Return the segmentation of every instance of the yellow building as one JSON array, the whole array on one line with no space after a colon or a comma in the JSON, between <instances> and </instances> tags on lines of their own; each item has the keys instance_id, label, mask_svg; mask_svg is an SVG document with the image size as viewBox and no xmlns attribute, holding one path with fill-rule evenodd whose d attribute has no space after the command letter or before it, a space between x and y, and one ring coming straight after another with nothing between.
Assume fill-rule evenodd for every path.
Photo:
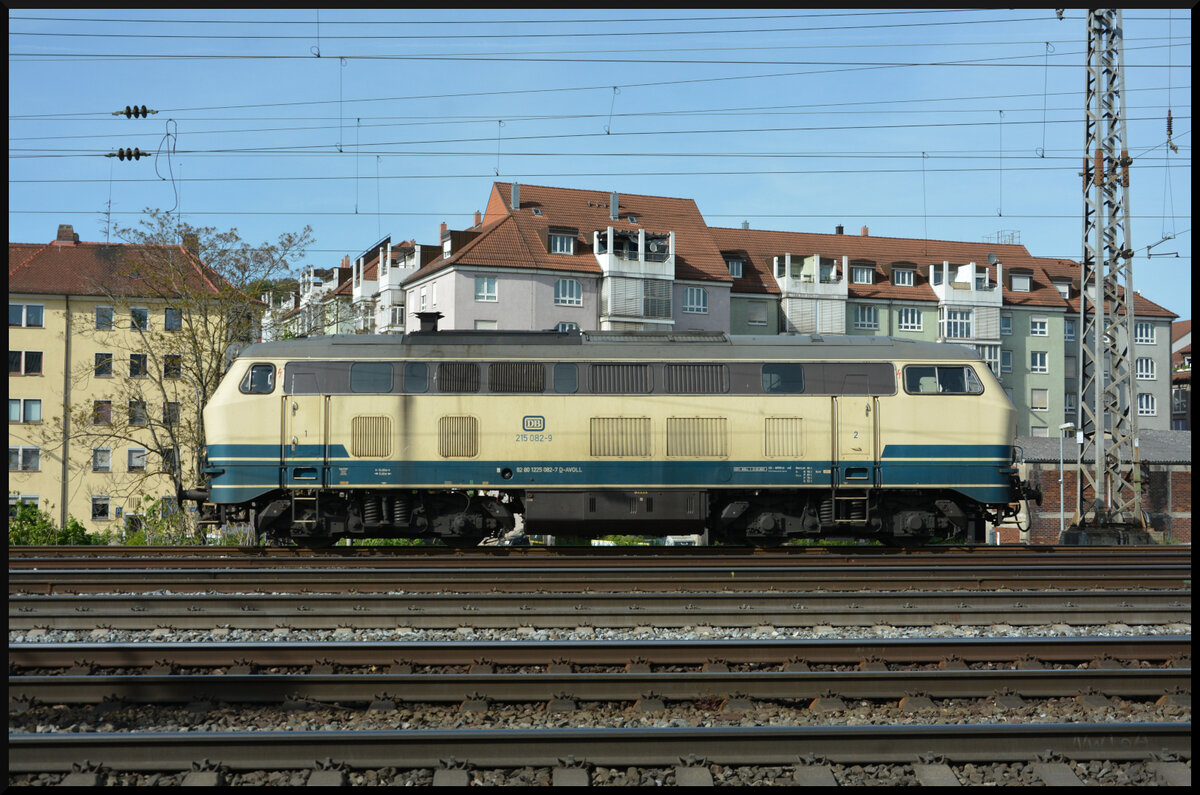
<instances>
[{"instance_id":1,"label":"yellow building","mask_svg":"<svg viewBox=\"0 0 1200 795\"><path fill-rule=\"evenodd\" d=\"M136 263L146 250L132 245L80 242L70 225L60 225L56 239L48 244L9 243L9 502L35 502L61 526L72 516L92 531L115 528L144 510L143 496L175 499L175 482L170 473L182 463L186 480L196 453L187 442L201 393L172 340L183 340L189 322L184 298L173 302L161 289L171 281L157 268L139 275ZM181 246L170 249L173 259L186 263L188 289L216 291L212 273Z\"/></svg>"}]
</instances>

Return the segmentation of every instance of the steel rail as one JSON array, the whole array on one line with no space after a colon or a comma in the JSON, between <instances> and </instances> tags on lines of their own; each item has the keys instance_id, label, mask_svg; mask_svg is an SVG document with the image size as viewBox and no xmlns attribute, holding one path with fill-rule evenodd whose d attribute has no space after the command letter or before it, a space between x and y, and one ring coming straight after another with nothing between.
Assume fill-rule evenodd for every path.
<instances>
[{"instance_id":1,"label":"steel rail","mask_svg":"<svg viewBox=\"0 0 1200 795\"><path fill-rule=\"evenodd\" d=\"M507 560L525 566L556 566L569 559L576 566L604 565L616 561L623 566L684 565L702 567L778 565L798 566L817 565L960 565L1059 566L1106 562L1156 565L1187 563L1191 560L1187 547L1059 547L1037 546L1015 547L926 547L911 549L881 547L784 547L768 550L727 547L478 547L467 550L438 547L337 547L324 550L266 547L100 547L90 546L74 547L9 547L9 569L60 566L68 559L74 567L101 567L155 561L157 566L186 567L195 565L250 566L290 565L315 566L390 566L459 567Z\"/></svg>"},{"instance_id":2,"label":"steel rail","mask_svg":"<svg viewBox=\"0 0 1200 795\"><path fill-rule=\"evenodd\" d=\"M1155 624L1190 621L1190 591L1069 592L1005 593L962 592L841 594L825 592L730 594L503 594L441 595L423 594L81 595L9 596L9 629L91 629L102 626L124 629L152 629L163 626L184 629L210 628L226 624L240 628L272 629L281 625L309 629L417 627L421 628L496 627L575 627L586 623L615 627L676 627L709 624L719 626L850 626L896 624L907 626L1005 624L1020 625L1061 623L1096 624L1115 622Z\"/></svg>"},{"instance_id":3,"label":"steel rail","mask_svg":"<svg viewBox=\"0 0 1200 795\"><path fill-rule=\"evenodd\" d=\"M282 674L177 674L9 676L9 700L55 704L97 704L110 700L141 704L182 704L205 699L224 704L280 704L293 701L328 703L366 703L378 698L403 703L456 703L472 700L521 703L562 699L595 702L634 701L650 696L679 701L731 696L763 700L809 700L830 694L853 699L899 699L907 693L934 698L985 698L1008 691L1027 698L1066 697L1094 691L1110 697L1155 697L1174 692L1190 692L1191 668L1162 669L937 670L915 671L586 673Z\"/></svg>"},{"instance_id":4,"label":"steel rail","mask_svg":"<svg viewBox=\"0 0 1200 795\"><path fill-rule=\"evenodd\" d=\"M1145 760L1163 752L1191 758L1191 723L1108 723L775 727L369 731L266 731L238 732L9 734L9 773L65 772L87 759L100 762L111 770L176 771L190 769L194 762L207 759L233 770L309 769L315 760L328 758L356 768L388 767L415 768L435 767L452 758L480 767L556 766L569 757L596 765L674 766L690 756L703 757L708 763L785 765L798 763L800 756L812 754L840 764L912 762L932 750L951 762L1026 762L1050 751L1077 760Z\"/></svg>"},{"instance_id":5,"label":"steel rail","mask_svg":"<svg viewBox=\"0 0 1200 795\"><path fill-rule=\"evenodd\" d=\"M1046 589L1121 588L1178 589L1190 586L1191 565L1082 565L1049 570L1043 567L914 566L836 567L831 566L694 568L681 566L623 568L614 566L534 568L523 566L477 566L453 569L304 567L147 569L18 569L9 571L9 594L117 593L138 590L243 592L256 590L358 592L437 590L522 592L532 588L557 592L701 589L735 591L778 589L860 590L866 588L903 590L908 589L1031 590Z\"/></svg>"},{"instance_id":6,"label":"steel rail","mask_svg":"<svg viewBox=\"0 0 1200 795\"><path fill-rule=\"evenodd\" d=\"M9 664L18 668L65 668L80 662L99 667L151 667L163 661L182 667L227 667L241 664L263 667L305 666L329 659L344 666L436 665L470 665L482 659L497 665L545 666L560 660L565 665L625 665L636 660L647 665L700 665L712 661L785 665L791 662L818 664L854 664L868 659L894 665L931 664L953 659L963 662L1014 662L1030 659L1048 663L1088 663L1093 660L1137 660L1164 664L1191 659L1191 635L1157 635L1153 636L1085 637L817 639L776 638L770 639L517 641L425 642L401 641L322 641L89 643L85 642L17 643L8 645Z\"/></svg>"}]
</instances>

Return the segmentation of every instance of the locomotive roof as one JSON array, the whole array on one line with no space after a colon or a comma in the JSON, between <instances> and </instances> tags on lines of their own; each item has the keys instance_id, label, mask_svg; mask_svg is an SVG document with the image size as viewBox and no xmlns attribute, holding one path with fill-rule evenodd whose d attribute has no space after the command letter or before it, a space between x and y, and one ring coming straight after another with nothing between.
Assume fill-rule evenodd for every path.
<instances>
[{"instance_id":1,"label":"locomotive roof","mask_svg":"<svg viewBox=\"0 0 1200 795\"><path fill-rule=\"evenodd\" d=\"M976 360L980 357L973 347L960 344L927 342L888 337L839 335L793 334L754 336L732 336L719 332L618 332L436 331L401 335L334 335L254 344L244 348L238 358L305 359L320 358L345 359L432 358L551 358L589 360L607 358L684 359L837 359Z\"/></svg>"}]
</instances>

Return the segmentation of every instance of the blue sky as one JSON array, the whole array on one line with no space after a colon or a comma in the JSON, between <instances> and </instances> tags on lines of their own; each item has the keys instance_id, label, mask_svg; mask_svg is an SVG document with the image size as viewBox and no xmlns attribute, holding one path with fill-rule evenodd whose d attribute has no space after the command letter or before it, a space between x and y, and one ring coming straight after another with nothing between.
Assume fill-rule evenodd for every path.
<instances>
[{"instance_id":1,"label":"blue sky","mask_svg":"<svg viewBox=\"0 0 1200 795\"><path fill-rule=\"evenodd\" d=\"M384 235L436 244L440 222L467 228L496 180L694 199L709 225L815 232L870 230L870 235L972 241L1017 239L1035 255L1081 259L1085 13L1069 9L1060 21L1052 10L555 10L27 10L9 10L9 241L46 242L67 222L86 240L106 240L105 208L111 200L112 219L130 226L146 206L179 212L189 224L236 230L253 244L311 224L316 242L303 264L329 267L368 248ZM1178 8L1125 11L1125 91L1135 289L1185 319L1191 319L1191 11ZM111 115L135 103L159 111L143 119ZM134 146L153 156L122 162L105 154ZM1167 145L1167 110L1172 115L1174 152Z\"/></svg>"}]
</instances>

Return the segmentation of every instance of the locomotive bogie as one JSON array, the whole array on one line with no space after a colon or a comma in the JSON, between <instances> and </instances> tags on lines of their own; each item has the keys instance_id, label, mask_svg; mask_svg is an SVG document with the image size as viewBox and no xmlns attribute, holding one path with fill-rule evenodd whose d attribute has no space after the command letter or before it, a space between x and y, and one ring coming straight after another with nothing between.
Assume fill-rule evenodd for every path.
<instances>
[{"instance_id":1,"label":"locomotive bogie","mask_svg":"<svg viewBox=\"0 0 1200 795\"><path fill-rule=\"evenodd\" d=\"M985 519L1000 520L1022 493L1011 461L1016 412L988 368L966 347L875 338L742 338L633 335L519 336L449 332L374 339L335 337L256 345L244 350L205 411L211 502L253 513L259 532L312 544L347 537L418 537L467 544L509 532L522 515L527 532L583 536L616 533L659 535L708 531L710 540L766 544L831 535L918 541L934 536L979 536Z\"/></svg>"}]
</instances>

